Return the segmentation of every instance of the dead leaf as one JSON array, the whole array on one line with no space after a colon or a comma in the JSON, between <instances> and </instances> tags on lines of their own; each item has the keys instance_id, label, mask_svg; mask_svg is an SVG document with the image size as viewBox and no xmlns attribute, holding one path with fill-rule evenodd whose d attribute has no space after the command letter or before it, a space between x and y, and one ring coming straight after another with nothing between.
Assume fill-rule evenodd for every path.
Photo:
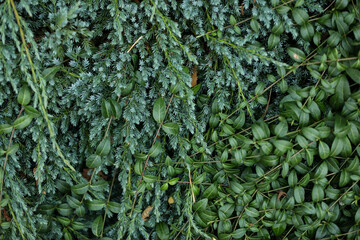
<instances>
[{"instance_id":1,"label":"dead leaf","mask_svg":"<svg viewBox=\"0 0 360 240\"><path fill-rule=\"evenodd\" d=\"M11 220L11 219L8 212L4 209L6 208L3 208L2 211L3 211L3 215L7 222L10 222Z\"/></svg>"},{"instance_id":2,"label":"dead leaf","mask_svg":"<svg viewBox=\"0 0 360 240\"><path fill-rule=\"evenodd\" d=\"M193 86L197 85L197 79L198 81L197 72L196 68L197 70L197 65L195 65L193 69L192 79L191 86L191 87L195 87Z\"/></svg>"},{"instance_id":3,"label":"dead leaf","mask_svg":"<svg viewBox=\"0 0 360 240\"><path fill-rule=\"evenodd\" d=\"M90 176L89 171L92 169L88 168L84 168L82 173L82 177L83 177L89 181L90 181L91 175ZM109 179L107 178L109 177L102 172L104 171L100 171L98 174L98 176L104 179L105 180Z\"/></svg>"},{"instance_id":4,"label":"dead leaf","mask_svg":"<svg viewBox=\"0 0 360 240\"><path fill-rule=\"evenodd\" d=\"M283 196L287 196L287 193L283 191L280 190L278 194L277 200L281 200L279 199Z\"/></svg>"},{"instance_id":5,"label":"dead leaf","mask_svg":"<svg viewBox=\"0 0 360 240\"><path fill-rule=\"evenodd\" d=\"M175 202L173 197L171 195L168 200L168 202L170 205L174 203Z\"/></svg>"},{"instance_id":6,"label":"dead leaf","mask_svg":"<svg viewBox=\"0 0 360 240\"><path fill-rule=\"evenodd\" d=\"M35 175L35 173L37 169L37 168L36 166L33 170L33 174ZM40 180L36 180L36 187L38 187L38 181Z\"/></svg>"},{"instance_id":7,"label":"dead leaf","mask_svg":"<svg viewBox=\"0 0 360 240\"><path fill-rule=\"evenodd\" d=\"M147 221L150 216L150 212L151 212L153 208L152 206L148 206L143 212L142 215L142 219L145 221Z\"/></svg>"}]
</instances>

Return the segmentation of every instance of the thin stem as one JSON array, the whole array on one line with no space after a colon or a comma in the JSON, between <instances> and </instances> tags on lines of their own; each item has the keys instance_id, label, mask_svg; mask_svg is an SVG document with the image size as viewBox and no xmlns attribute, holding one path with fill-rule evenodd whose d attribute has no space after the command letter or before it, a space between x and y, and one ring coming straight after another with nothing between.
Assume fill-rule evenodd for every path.
<instances>
[{"instance_id":1,"label":"thin stem","mask_svg":"<svg viewBox=\"0 0 360 240\"><path fill-rule=\"evenodd\" d=\"M110 201L111 195L113 188L117 172L117 168L115 168L114 174L110 188L108 198L106 204L106 206L103 220L103 224L101 232L100 237L103 237L103 233L105 224L106 218L108 207L108 205Z\"/></svg>"},{"instance_id":2,"label":"thin stem","mask_svg":"<svg viewBox=\"0 0 360 240\"><path fill-rule=\"evenodd\" d=\"M145 162L145 163L140 179L138 186L139 187L142 181L147 165L148 161L150 157L149 153ZM130 213L130 218L132 215L133 209L134 209L137 198L138 193L138 189L135 194L132 206ZM155 144L157 138L163 123L163 121L162 121L157 131L152 144L151 147ZM165 117L167 113L170 105L174 96L174 94L172 94L166 109L165 115Z\"/></svg>"},{"instance_id":3,"label":"thin stem","mask_svg":"<svg viewBox=\"0 0 360 240\"><path fill-rule=\"evenodd\" d=\"M5 175L5 171L8 159L9 154L9 150L11 146L11 145L15 130L15 127L13 127L9 141L9 142L6 154L3 168L3 172L1 180L0 195L0 204L2 200L3 187ZM24 107L23 105L16 119L18 119L21 115L24 109ZM0 225L2 222L2 210L0 205Z\"/></svg>"}]
</instances>

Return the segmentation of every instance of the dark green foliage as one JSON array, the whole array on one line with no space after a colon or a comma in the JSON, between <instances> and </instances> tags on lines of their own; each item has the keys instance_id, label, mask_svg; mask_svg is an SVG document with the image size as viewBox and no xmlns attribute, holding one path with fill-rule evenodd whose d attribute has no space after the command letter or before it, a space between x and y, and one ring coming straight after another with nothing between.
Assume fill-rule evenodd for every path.
<instances>
[{"instance_id":1,"label":"dark green foliage","mask_svg":"<svg viewBox=\"0 0 360 240\"><path fill-rule=\"evenodd\" d=\"M95 1L5 0L0 3L0 176L1 182L0 205L0 239L278 239L329 239L333 238L360 239L360 213L358 203L360 196L360 135L359 110L360 96L360 0L315 1L217 0L173 0Z\"/></svg>"}]
</instances>

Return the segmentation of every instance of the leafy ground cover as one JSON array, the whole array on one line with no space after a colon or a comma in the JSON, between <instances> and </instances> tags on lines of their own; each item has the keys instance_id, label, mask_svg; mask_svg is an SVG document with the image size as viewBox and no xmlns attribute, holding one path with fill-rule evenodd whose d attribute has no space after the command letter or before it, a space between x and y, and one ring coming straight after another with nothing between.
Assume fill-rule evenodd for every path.
<instances>
[{"instance_id":1,"label":"leafy ground cover","mask_svg":"<svg viewBox=\"0 0 360 240\"><path fill-rule=\"evenodd\" d=\"M182 0L87 1L5 0L0 3L0 180L0 239L220 239L360 239L360 185L359 149L360 139L359 107L360 99L360 0L289 0L228 0Z\"/></svg>"}]
</instances>

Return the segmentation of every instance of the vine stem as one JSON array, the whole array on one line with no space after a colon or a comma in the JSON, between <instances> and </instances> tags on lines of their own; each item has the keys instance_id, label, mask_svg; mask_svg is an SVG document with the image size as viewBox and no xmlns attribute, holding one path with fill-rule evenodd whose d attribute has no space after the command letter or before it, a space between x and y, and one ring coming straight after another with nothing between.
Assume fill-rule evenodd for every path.
<instances>
[{"instance_id":1,"label":"vine stem","mask_svg":"<svg viewBox=\"0 0 360 240\"><path fill-rule=\"evenodd\" d=\"M111 195L113 188L117 172L117 169L119 168L115 168L114 174L110 188L108 198L106 204L106 205L103 221L102 231L101 232L100 237L103 237L103 233L105 224L106 218L108 207L108 205L110 201Z\"/></svg>"},{"instance_id":2,"label":"vine stem","mask_svg":"<svg viewBox=\"0 0 360 240\"><path fill-rule=\"evenodd\" d=\"M142 181L147 165L148 161L150 157L149 153L145 162L145 163L140 179L138 186L139 187ZM157 131L152 144L150 148L154 145L159 134L161 128L163 124L163 121L162 121ZM137 198L138 193L138 189L135 194L134 200L132 206L130 214L130 218L132 215L133 209L134 209ZM167 114L168 110L174 96L174 94L172 94L166 109L165 115Z\"/></svg>"},{"instance_id":3,"label":"vine stem","mask_svg":"<svg viewBox=\"0 0 360 240\"><path fill-rule=\"evenodd\" d=\"M0 196L0 204L2 200L3 186L5 175L5 171L8 159L9 154L9 150L11 146L11 145L15 130L15 127L13 127L9 141L9 142L5 158L3 169L3 173L1 179ZM23 105L16 119L18 119L21 115L24 109L24 107ZM2 210L0 205L0 225L2 222Z\"/></svg>"},{"instance_id":4,"label":"vine stem","mask_svg":"<svg viewBox=\"0 0 360 240\"><path fill-rule=\"evenodd\" d=\"M57 151L58 156L62 159L66 166L67 165L72 171L76 171L75 170L72 166L68 160L66 160L58 144L55 139L55 136L53 128L52 128L50 120L49 120L47 112L40 94L39 94L37 90L34 92L36 92L43 115L48 126L48 128L51 140L53 144ZM23 30L21 26L20 18L13 0L9 0L10 3L13 9L14 14L18 25L23 47L24 47L26 54L31 70L32 76L34 83L38 84L38 81L35 70L35 67L31 58L30 52L27 46ZM44 93L45 91L44 86L40 79L40 85L43 91Z\"/></svg>"},{"instance_id":5,"label":"vine stem","mask_svg":"<svg viewBox=\"0 0 360 240\"><path fill-rule=\"evenodd\" d=\"M354 184L347 189L335 202L328 208L327 212L329 212L332 207L339 201L340 201L342 197L348 193L360 180L357 180Z\"/></svg>"}]
</instances>

